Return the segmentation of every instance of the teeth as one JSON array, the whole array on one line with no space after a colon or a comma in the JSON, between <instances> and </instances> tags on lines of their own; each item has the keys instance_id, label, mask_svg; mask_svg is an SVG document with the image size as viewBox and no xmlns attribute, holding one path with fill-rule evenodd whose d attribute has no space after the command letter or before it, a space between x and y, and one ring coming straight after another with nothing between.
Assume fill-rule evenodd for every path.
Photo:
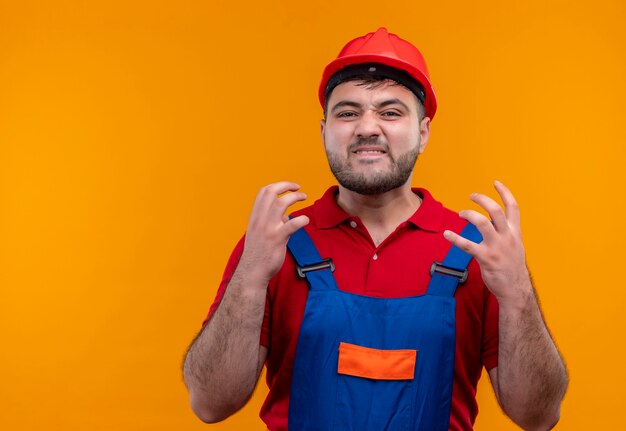
<instances>
[{"instance_id":1,"label":"teeth","mask_svg":"<svg viewBox=\"0 0 626 431\"><path fill-rule=\"evenodd\" d=\"M364 151L357 151L358 154L384 154L384 152L383 151L373 150L366 150Z\"/></svg>"}]
</instances>

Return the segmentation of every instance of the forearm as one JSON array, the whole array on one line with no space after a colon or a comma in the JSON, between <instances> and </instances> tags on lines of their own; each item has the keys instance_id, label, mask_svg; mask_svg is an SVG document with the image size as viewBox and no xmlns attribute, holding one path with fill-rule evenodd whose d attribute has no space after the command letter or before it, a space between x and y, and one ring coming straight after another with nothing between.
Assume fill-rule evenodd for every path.
<instances>
[{"instance_id":1,"label":"forearm","mask_svg":"<svg viewBox=\"0 0 626 431\"><path fill-rule=\"evenodd\" d=\"M192 410L205 422L216 422L224 419L240 409L252 394L268 350L260 346L260 335L264 314L268 282L281 268L285 259L287 243L291 235L310 221L304 214L290 219L285 214L286 209L296 202L306 199L306 194L297 191L301 186L291 182L283 181L263 187L257 195L249 220L243 252L218 308L188 351L184 365L184 379L189 390Z\"/></svg>"},{"instance_id":2,"label":"forearm","mask_svg":"<svg viewBox=\"0 0 626 431\"><path fill-rule=\"evenodd\" d=\"M525 253L521 236L519 207L510 190L497 180L494 185L504 203L504 210L497 202L483 194L473 193L470 198L488 212L489 217L472 210L461 211L460 215L476 226L483 237L482 243L475 243L447 230L443 235L452 243L476 259L480 266L484 283L497 299L499 306L499 333L498 366L489 372L500 405L511 419L527 430L547 430L554 426L559 418L560 405L569 381L565 366L544 322L526 265Z\"/></svg>"},{"instance_id":3,"label":"forearm","mask_svg":"<svg viewBox=\"0 0 626 431\"><path fill-rule=\"evenodd\" d=\"M530 278L519 292L524 292L515 298L500 299L499 318L499 345L496 394L501 405L510 418L523 428L529 430L546 430L552 428L559 419L561 402L568 384L567 370L544 322Z\"/></svg>"},{"instance_id":4,"label":"forearm","mask_svg":"<svg viewBox=\"0 0 626 431\"><path fill-rule=\"evenodd\" d=\"M259 359L260 346L259 342L266 298L266 283L255 278L250 270L241 261L228 286L220 304L208 323L193 343L186 356L184 366L184 378L190 394L190 403L195 413L205 422L216 422L224 419L240 409L250 397L258 379L262 363Z\"/></svg>"}]
</instances>

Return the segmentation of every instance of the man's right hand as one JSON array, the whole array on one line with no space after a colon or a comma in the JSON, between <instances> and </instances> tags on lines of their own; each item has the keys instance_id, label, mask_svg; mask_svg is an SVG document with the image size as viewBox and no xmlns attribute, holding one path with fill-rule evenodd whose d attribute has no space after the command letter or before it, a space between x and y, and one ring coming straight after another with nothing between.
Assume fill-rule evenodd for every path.
<instances>
[{"instance_id":1,"label":"man's right hand","mask_svg":"<svg viewBox=\"0 0 626 431\"><path fill-rule=\"evenodd\" d=\"M280 182L263 187L257 195L251 214L241 258L216 311L190 347L185 358L184 371L185 382L189 390L191 407L200 419L208 423L219 422L239 410L251 396L267 355L267 348L260 346L259 342L266 301L266 290L270 280L278 271L284 262L287 242L291 234L310 222L307 216L301 216L290 219L284 214L287 208L297 202L306 199L306 195L298 191L301 186L290 182Z\"/></svg>"},{"instance_id":2,"label":"man's right hand","mask_svg":"<svg viewBox=\"0 0 626 431\"><path fill-rule=\"evenodd\" d=\"M257 195L250 217L246 234L244 250L239 263L245 269L248 274L252 273L256 279L266 285L275 274L280 270L285 258L287 241L292 234L309 223L309 218L303 215L290 219L286 214L287 208L297 202L305 200L307 196L303 192L298 192L300 185L285 181L271 184L261 189Z\"/></svg>"}]
</instances>

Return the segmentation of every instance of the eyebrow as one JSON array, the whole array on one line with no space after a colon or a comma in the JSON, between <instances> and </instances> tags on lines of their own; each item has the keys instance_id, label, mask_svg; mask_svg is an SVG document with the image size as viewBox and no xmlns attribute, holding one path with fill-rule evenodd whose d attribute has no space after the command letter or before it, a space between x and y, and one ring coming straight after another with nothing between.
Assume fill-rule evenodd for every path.
<instances>
[{"instance_id":1,"label":"eyebrow","mask_svg":"<svg viewBox=\"0 0 626 431\"><path fill-rule=\"evenodd\" d=\"M406 110L410 112L410 108L403 102L397 98L387 99L382 101L374 106L378 109L383 108L388 106L397 104L401 106ZM342 100L332 107L331 113L335 113L339 109L347 106L361 109L363 105L357 102L349 100Z\"/></svg>"},{"instance_id":2,"label":"eyebrow","mask_svg":"<svg viewBox=\"0 0 626 431\"><path fill-rule=\"evenodd\" d=\"M411 111L408 105L407 105L399 99L397 98L391 98L393 99L388 99L383 101L376 105L377 108L383 108L387 106L396 104L400 105L406 110L409 112Z\"/></svg>"},{"instance_id":3,"label":"eyebrow","mask_svg":"<svg viewBox=\"0 0 626 431\"><path fill-rule=\"evenodd\" d=\"M330 113L334 113L339 109L347 106L357 108L362 108L362 104L359 103L354 101L346 100L342 100L333 106Z\"/></svg>"}]
</instances>

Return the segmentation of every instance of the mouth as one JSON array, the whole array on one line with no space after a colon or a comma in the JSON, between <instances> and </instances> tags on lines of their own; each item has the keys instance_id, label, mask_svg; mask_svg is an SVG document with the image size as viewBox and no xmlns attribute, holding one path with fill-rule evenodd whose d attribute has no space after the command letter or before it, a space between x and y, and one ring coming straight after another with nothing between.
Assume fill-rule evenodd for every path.
<instances>
[{"instance_id":1,"label":"mouth","mask_svg":"<svg viewBox=\"0 0 626 431\"><path fill-rule=\"evenodd\" d=\"M385 155L386 153L385 149L381 147L360 147L357 149L352 151L352 153L358 156L365 157L373 157Z\"/></svg>"}]
</instances>

